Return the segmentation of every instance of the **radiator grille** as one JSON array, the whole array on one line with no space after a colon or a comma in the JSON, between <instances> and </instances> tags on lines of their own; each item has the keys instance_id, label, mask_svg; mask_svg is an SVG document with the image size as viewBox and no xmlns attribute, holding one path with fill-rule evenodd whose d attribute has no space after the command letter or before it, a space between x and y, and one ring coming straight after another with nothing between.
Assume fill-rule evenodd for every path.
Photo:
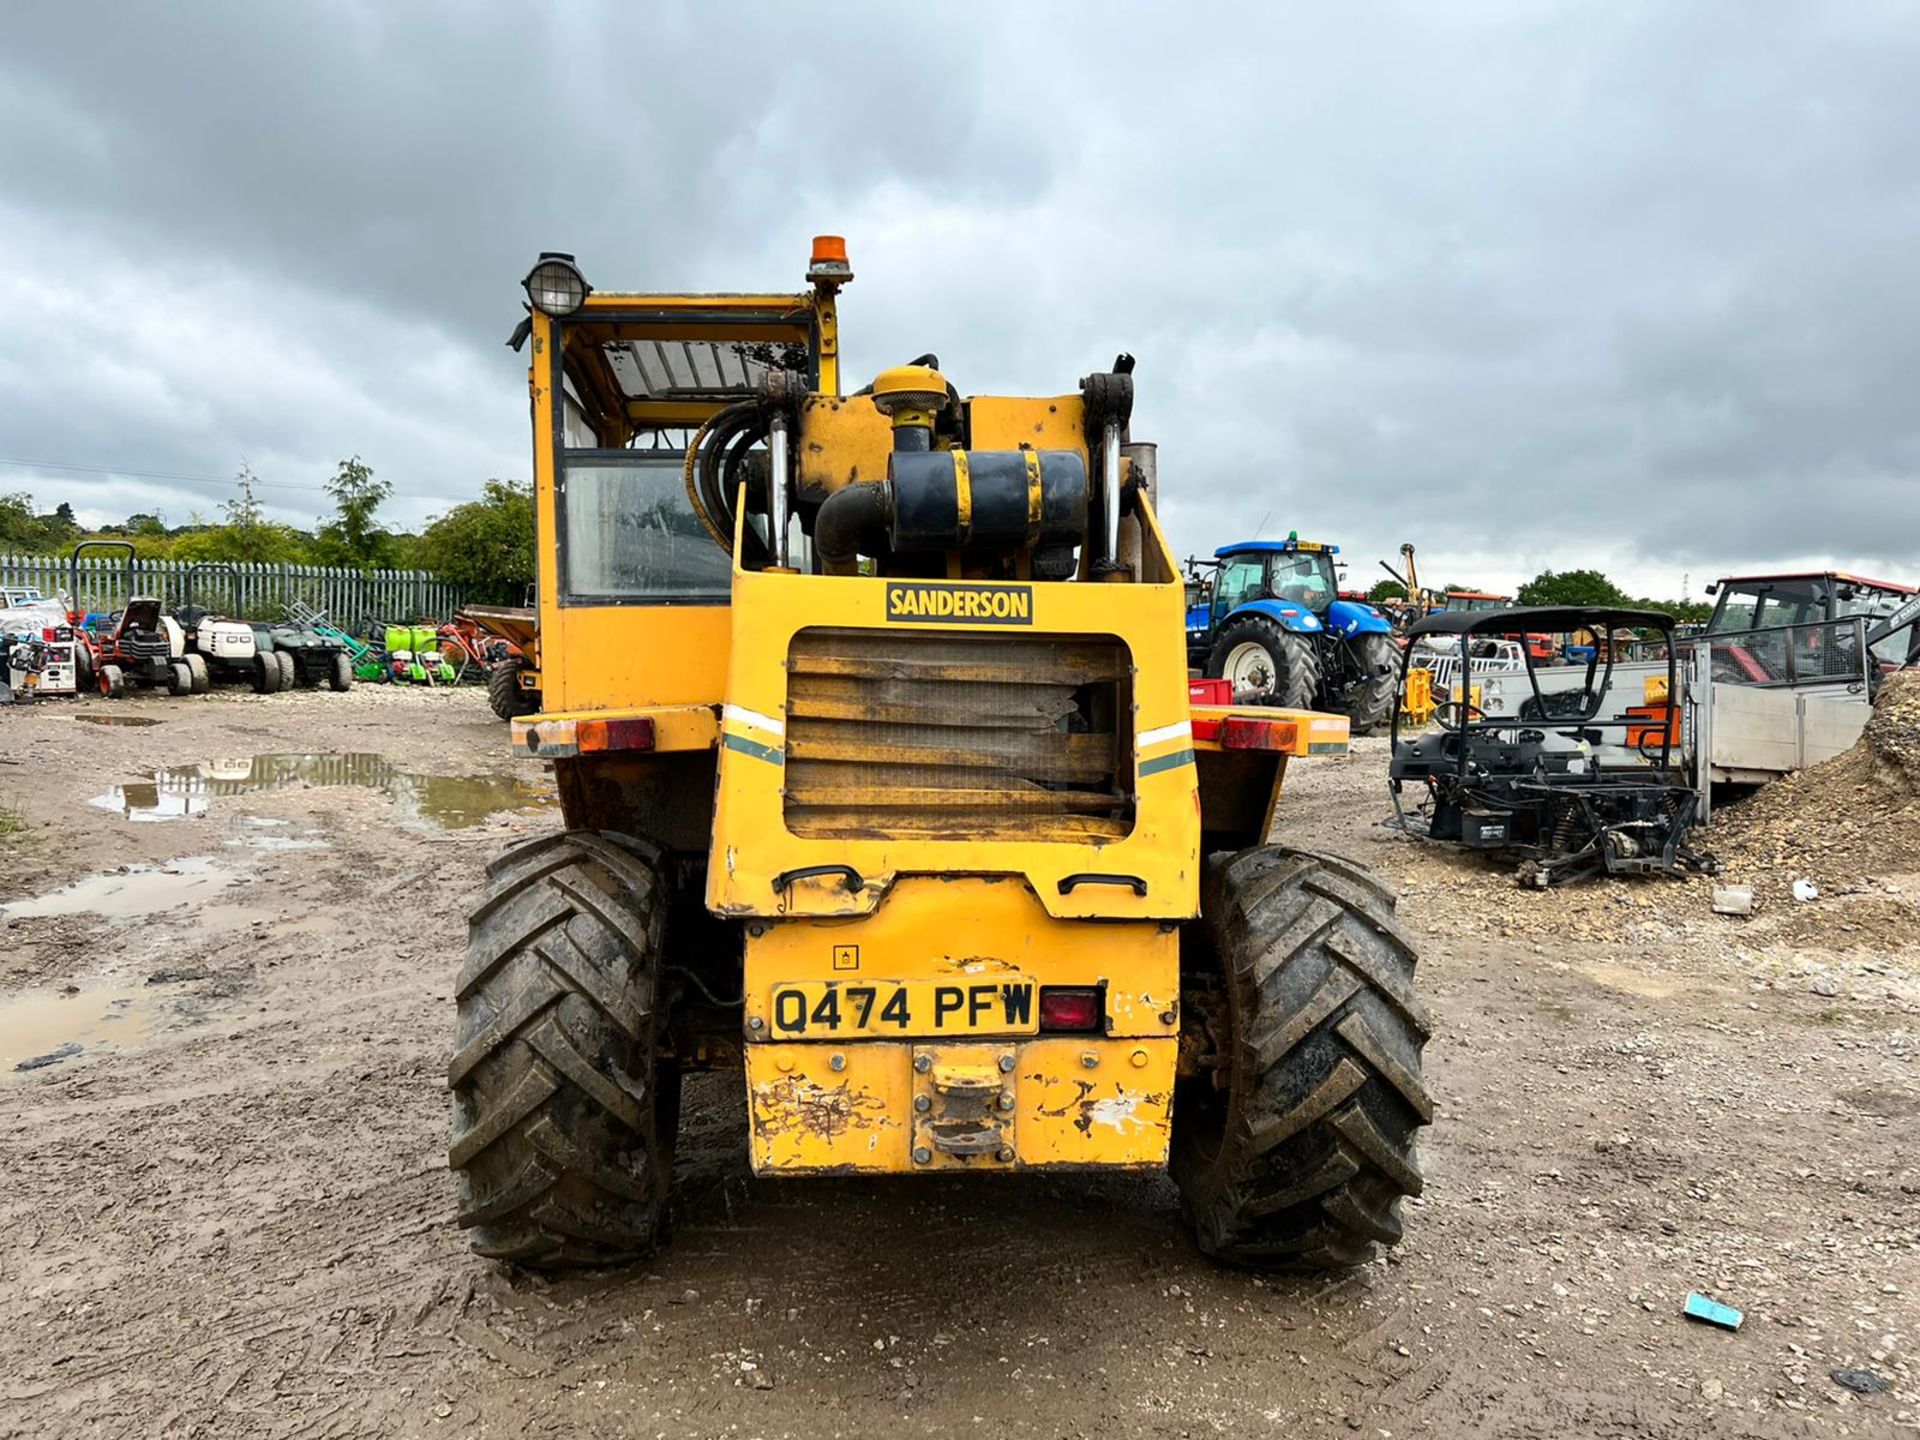
<instances>
[{"instance_id":1,"label":"radiator grille","mask_svg":"<svg viewBox=\"0 0 1920 1440\"><path fill-rule=\"evenodd\" d=\"M796 633L790 651L784 810L789 831L804 837L905 837L1085 841L1121 839L1133 826L1130 670L1127 649L1117 638L1079 635L1002 637L964 633L815 628Z\"/></svg>"},{"instance_id":2,"label":"radiator grille","mask_svg":"<svg viewBox=\"0 0 1920 1440\"><path fill-rule=\"evenodd\" d=\"M129 656L146 659L164 659L170 655L170 645L166 636L159 632L128 629L122 632L118 643L121 650Z\"/></svg>"}]
</instances>

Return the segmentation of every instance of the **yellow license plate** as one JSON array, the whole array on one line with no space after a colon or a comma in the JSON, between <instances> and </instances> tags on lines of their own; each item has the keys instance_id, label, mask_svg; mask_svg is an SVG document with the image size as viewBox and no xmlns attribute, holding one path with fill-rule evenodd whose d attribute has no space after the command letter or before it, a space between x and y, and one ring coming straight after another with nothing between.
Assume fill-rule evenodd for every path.
<instances>
[{"instance_id":1,"label":"yellow license plate","mask_svg":"<svg viewBox=\"0 0 1920 1440\"><path fill-rule=\"evenodd\" d=\"M1032 981L999 979L990 981L816 982L774 985L771 995L771 1033L779 1039L981 1034L1026 1035L1037 1034L1036 986Z\"/></svg>"}]
</instances>

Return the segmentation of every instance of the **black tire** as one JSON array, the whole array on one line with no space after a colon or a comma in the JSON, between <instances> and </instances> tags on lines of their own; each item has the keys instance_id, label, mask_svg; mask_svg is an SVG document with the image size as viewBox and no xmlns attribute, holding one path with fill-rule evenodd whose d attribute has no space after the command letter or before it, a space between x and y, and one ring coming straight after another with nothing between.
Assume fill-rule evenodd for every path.
<instances>
[{"instance_id":1,"label":"black tire","mask_svg":"<svg viewBox=\"0 0 1920 1440\"><path fill-rule=\"evenodd\" d=\"M255 662L255 672L252 684L256 693L263 694L277 693L281 686L281 671L274 652L265 651L256 653Z\"/></svg>"},{"instance_id":2,"label":"black tire","mask_svg":"<svg viewBox=\"0 0 1920 1440\"><path fill-rule=\"evenodd\" d=\"M120 666L113 664L104 664L96 671L96 682L99 693L106 698L115 699L122 698L126 692L126 684L124 671Z\"/></svg>"},{"instance_id":3,"label":"black tire","mask_svg":"<svg viewBox=\"0 0 1920 1440\"><path fill-rule=\"evenodd\" d=\"M1229 664L1244 647L1255 647L1265 661L1251 683L1243 685L1236 680L1235 703L1268 704L1297 709L1309 709L1320 686L1320 662L1311 640L1287 631L1265 615L1251 614L1233 618L1223 625L1209 654L1205 671L1207 678L1228 678Z\"/></svg>"},{"instance_id":4,"label":"black tire","mask_svg":"<svg viewBox=\"0 0 1920 1440\"><path fill-rule=\"evenodd\" d=\"M203 695L209 693L211 686L210 672L205 658L197 653L189 653L184 660L191 677L190 694Z\"/></svg>"},{"instance_id":5,"label":"black tire","mask_svg":"<svg viewBox=\"0 0 1920 1440\"><path fill-rule=\"evenodd\" d=\"M330 688L336 693L349 691L352 687L355 679L353 667L350 657L344 652L336 652L332 655L328 681Z\"/></svg>"},{"instance_id":6,"label":"black tire","mask_svg":"<svg viewBox=\"0 0 1920 1440\"><path fill-rule=\"evenodd\" d=\"M526 692L519 685L521 662L512 658L498 663L491 668L488 678L488 697L490 708L502 721L509 721L522 715L533 713L533 707Z\"/></svg>"},{"instance_id":7,"label":"black tire","mask_svg":"<svg viewBox=\"0 0 1920 1440\"><path fill-rule=\"evenodd\" d=\"M297 688L300 683L299 669L292 652L277 649L274 653L280 672L280 689L291 690Z\"/></svg>"},{"instance_id":8,"label":"black tire","mask_svg":"<svg viewBox=\"0 0 1920 1440\"><path fill-rule=\"evenodd\" d=\"M667 902L654 848L616 833L577 831L543 837L513 847L490 865L487 890L471 917L467 959L458 983L457 1050L449 1071L454 1113L449 1166L459 1176L459 1218L477 1254L538 1268L614 1264L644 1255L663 1242L679 1073L656 1059L663 1020L656 985Z\"/></svg>"},{"instance_id":9,"label":"black tire","mask_svg":"<svg viewBox=\"0 0 1920 1440\"><path fill-rule=\"evenodd\" d=\"M1347 694L1350 729L1353 734L1364 735L1390 723L1398 698L1398 668L1400 653L1389 634L1371 633L1348 641L1350 656L1362 676L1350 684Z\"/></svg>"},{"instance_id":10,"label":"black tire","mask_svg":"<svg viewBox=\"0 0 1920 1440\"><path fill-rule=\"evenodd\" d=\"M75 647L75 668L76 694L82 694L95 689L95 672L92 655L86 644L76 640Z\"/></svg>"},{"instance_id":11,"label":"black tire","mask_svg":"<svg viewBox=\"0 0 1920 1440\"><path fill-rule=\"evenodd\" d=\"M193 694L193 671L185 660L171 662L169 669L169 677L167 687L170 694L177 697L184 697Z\"/></svg>"},{"instance_id":12,"label":"black tire","mask_svg":"<svg viewBox=\"0 0 1920 1440\"><path fill-rule=\"evenodd\" d=\"M1184 1012L1214 1063L1177 1090L1172 1172L1200 1249L1222 1261L1255 1268L1319 1270L1360 1264L1401 1237L1400 1198L1422 1192L1414 1138L1434 1111L1421 1079L1421 1049L1432 1027L1413 990L1414 946L1395 921L1393 893L1365 868L1342 859L1269 846L1210 858L1203 911L1204 942L1183 956Z\"/></svg>"}]
</instances>

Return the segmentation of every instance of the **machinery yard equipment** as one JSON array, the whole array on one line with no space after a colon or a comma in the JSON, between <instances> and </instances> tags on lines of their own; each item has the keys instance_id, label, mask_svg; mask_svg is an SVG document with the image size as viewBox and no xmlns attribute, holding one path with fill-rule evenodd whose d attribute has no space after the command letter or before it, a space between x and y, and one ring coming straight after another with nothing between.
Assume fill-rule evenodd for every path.
<instances>
[{"instance_id":1,"label":"machinery yard equipment","mask_svg":"<svg viewBox=\"0 0 1920 1440\"><path fill-rule=\"evenodd\" d=\"M89 651L66 605L60 598L46 597L33 587L8 587L0 591L0 651L6 655L7 683L17 699L76 695L83 685L91 691L92 681Z\"/></svg>"},{"instance_id":2,"label":"machinery yard equipment","mask_svg":"<svg viewBox=\"0 0 1920 1440\"><path fill-rule=\"evenodd\" d=\"M1304 541L1291 534L1285 541L1244 541L1215 551L1218 568L1204 618L1189 612L1187 623L1189 661L1210 677L1231 680L1236 701L1303 708L1313 704L1348 714L1354 732L1365 734L1388 722L1395 708L1394 672L1400 656L1391 621L1370 603L1340 598L1335 569L1336 546Z\"/></svg>"},{"instance_id":3,"label":"machinery yard equipment","mask_svg":"<svg viewBox=\"0 0 1920 1440\"><path fill-rule=\"evenodd\" d=\"M354 636L333 624L328 612L296 600L286 607L287 618L296 629L346 657L343 676L341 663L336 659L329 662L328 683L336 690L344 690L354 681L386 683L392 678L389 657L379 646Z\"/></svg>"},{"instance_id":4,"label":"machinery yard equipment","mask_svg":"<svg viewBox=\"0 0 1920 1440\"><path fill-rule=\"evenodd\" d=\"M1413 991L1414 954L1387 887L1360 865L1266 843L1289 758L1345 750L1345 717L1193 702L1180 635L1182 580L1154 512L1154 447L1130 441L1131 358L1057 396L962 398L929 355L843 395L836 299L851 276L842 242L820 239L801 294L664 295L593 292L569 257L545 254L525 280L533 425L543 711L511 722L515 753L553 762L566 828L505 851L472 910L450 1078L459 1217L480 1253L535 1266L598 1265L642 1255L662 1241L682 1073L699 1067L744 1069L749 1157L764 1176L1171 1169L1201 1248L1247 1266L1352 1265L1401 1235L1400 1198L1421 1188L1413 1141L1433 1108L1419 1073L1429 1022Z\"/></svg>"},{"instance_id":5,"label":"machinery yard equipment","mask_svg":"<svg viewBox=\"0 0 1920 1440\"><path fill-rule=\"evenodd\" d=\"M224 576L229 582L233 611L239 609L239 572L234 565L222 562L197 562L189 566L183 578L182 601L171 613L184 629L188 663L195 668L195 693L204 693L211 681L251 684L258 693L271 693L282 688L287 674L251 623L221 614L196 601L195 586L200 577Z\"/></svg>"},{"instance_id":6,"label":"machinery yard equipment","mask_svg":"<svg viewBox=\"0 0 1920 1440\"><path fill-rule=\"evenodd\" d=\"M1734 634L1738 641L1713 644L1714 677L1749 684L1768 684L1794 677L1849 673L1860 661L1833 644L1839 633L1835 623L1862 616L1869 631L1876 630L1920 592L1907 584L1869 579L1841 572L1802 572L1722 578L1706 588L1718 601L1704 631L1709 638ZM1882 667L1893 668L1905 663L1906 643L1888 643L1889 632L1872 642L1871 651Z\"/></svg>"},{"instance_id":7,"label":"machinery yard equipment","mask_svg":"<svg viewBox=\"0 0 1920 1440\"><path fill-rule=\"evenodd\" d=\"M505 721L540 709L537 611L531 608L467 606L456 615L454 624L474 630L475 638L467 643L487 665L489 703L495 714Z\"/></svg>"},{"instance_id":8,"label":"machinery yard equipment","mask_svg":"<svg viewBox=\"0 0 1920 1440\"><path fill-rule=\"evenodd\" d=\"M135 546L127 541L90 540L78 543L70 555L70 588L76 607L79 602L79 561L89 549L117 550L124 554L124 607L110 615L91 640L91 663L99 693L108 698L120 698L130 688L164 688L176 696L193 693L196 669L186 658L184 630L171 616L163 614L160 597L135 595ZM72 612L69 618L76 626L82 617Z\"/></svg>"},{"instance_id":9,"label":"machinery yard equipment","mask_svg":"<svg viewBox=\"0 0 1920 1440\"><path fill-rule=\"evenodd\" d=\"M1476 685L1475 658L1487 639L1649 627L1671 642L1673 618L1657 612L1571 606L1436 612L1411 626L1410 639L1442 634L1458 640L1459 671L1453 697L1439 700L1434 711L1435 732L1403 740L1396 714L1389 782L1398 828L1420 838L1450 842L1519 862L1523 882L1542 887L1591 875L1679 874L1713 869L1713 862L1684 843L1698 812L1699 794L1687 779L1680 754L1682 692L1673 647L1667 644L1665 681L1649 676L1639 697L1616 694L1614 647L1599 647L1584 666L1541 667L1525 644L1513 645L1524 668ZM1411 814L1402 803L1409 785L1421 798ZM1403 686L1416 648L1410 645L1400 673Z\"/></svg>"},{"instance_id":10,"label":"machinery yard equipment","mask_svg":"<svg viewBox=\"0 0 1920 1440\"><path fill-rule=\"evenodd\" d=\"M403 625L389 624L381 627L390 678L395 683L437 686L454 684L457 678L454 668L443 659L439 649L437 628L427 624Z\"/></svg>"}]
</instances>

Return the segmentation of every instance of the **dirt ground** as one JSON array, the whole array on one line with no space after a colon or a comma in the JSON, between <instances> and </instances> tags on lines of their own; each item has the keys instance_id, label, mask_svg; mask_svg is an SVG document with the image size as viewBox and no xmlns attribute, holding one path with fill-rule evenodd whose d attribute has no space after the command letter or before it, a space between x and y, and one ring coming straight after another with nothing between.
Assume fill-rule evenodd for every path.
<instances>
[{"instance_id":1,"label":"dirt ground","mask_svg":"<svg viewBox=\"0 0 1920 1440\"><path fill-rule=\"evenodd\" d=\"M746 1173L739 1087L710 1077L688 1089L675 1245L648 1267L545 1283L472 1258L454 1224L444 1083L465 902L493 850L558 821L541 771L512 758L477 692L353 693L49 703L0 713L0 802L23 821L1 844L0 1041L0 1435L799 1437L892 1435L1867 1436L1920 1430L1920 947L1913 942L1920 875L1873 874L1799 906L1769 885L1753 918L1713 916L1706 882L1599 885L1544 896L1385 831L1384 743L1297 766L1280 839L1358 857L1400 882L1437 1028L1426 1066L1441 1111L1422 1148L1428 1185L1391 1260L1340 1277L1262 1280L1214 1267L1189 1248L1165 1183L993 1176L963 1182L754 1182ZM1692 1289L1746 1311L1737 1334L1682 1319ZM1832 1371L1866 1370L1891 1388L1856 1395ZM101 712L160 723L107 727L80 721Z\"/></svg>"}]
</instances>

